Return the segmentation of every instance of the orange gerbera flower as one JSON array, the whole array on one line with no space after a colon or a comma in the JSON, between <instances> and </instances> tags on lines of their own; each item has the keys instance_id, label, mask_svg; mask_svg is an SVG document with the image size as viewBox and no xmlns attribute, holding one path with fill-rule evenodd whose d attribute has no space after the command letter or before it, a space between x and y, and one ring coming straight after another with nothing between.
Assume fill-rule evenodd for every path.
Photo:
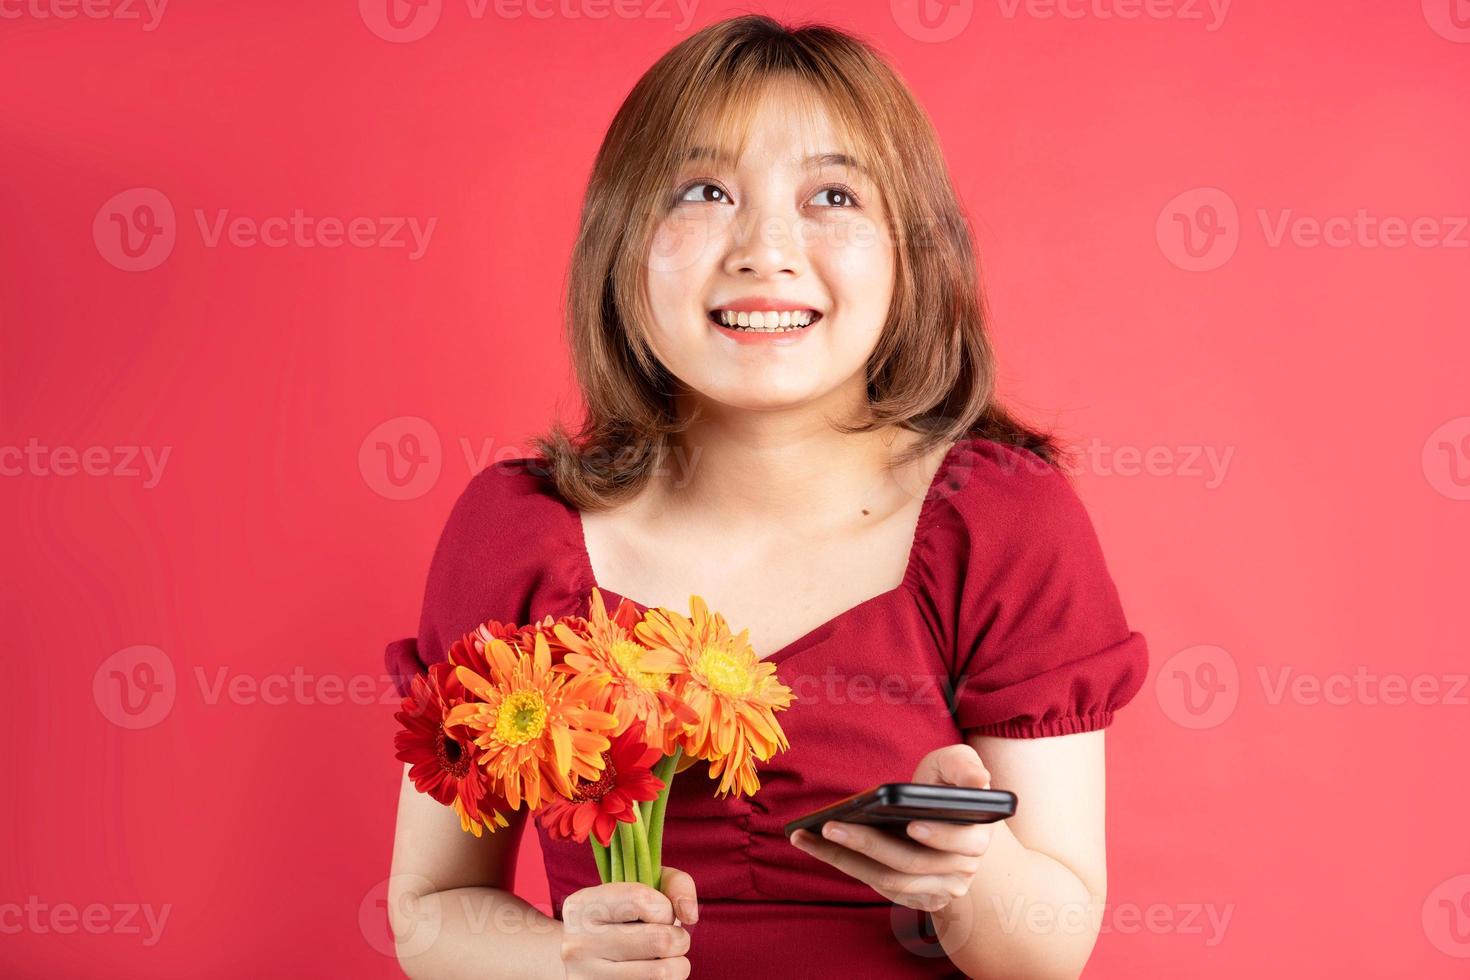
<instances>
[{"instance_id":1,"label":"orange gerbera flower","mask_svg":"<svg viewBox=\"0 0 1470 980\"><path fill-rule=\"evenodd\" d=\"M604 685L593 707L611 712L618 718L617 734L635 726L642 741L660 750L661 755L672 755L684 725L697 722L697 715L672 693L671 676L684 670L683 659L671 650L652 650L635 640L633 630L640 618L634 603L623 598L614 614L608 615L601 592L593 587L590 608L591 616L580 631L562 622L555 626L555 634L567 650L562 667L557 669L602 679Z\"/></svg>"},{"instance_id":2,"label":"orange gerbera flower","mask_svg":"<svg viewBox=\"0 0 1470 980\"><path fill-rule=\"evenodd\" d=\"M711 761L710 776L721 778L717 794L722 797L734 789L737 793L754 794L759 788L754 762L768 760L777 750L790 748L774 712L790 706L793 692L774 678L776 665L758 659L748 642L748 629L733 636L721 613L709 611L701 597L693 596L691 600L692 620L664 608L649 610L633 632L652 649L672 651L682 658L685 670L673 676L674 693L698 715L696 723L686 727L680 739L686 755Z\"/></svg>"},{"instance_id":3,"label":"orange gerbera flower","mask_svg":"<svg viewBox=\"0 0 1470 980\"><path fill-rule=\"evenodd\" d=\"M464 666L456 666L456 676L478 701L456 706L447 715L445 724L462 724L474 734L474 742L481 750L481 762L513 810L525 799L531 810L540 806L544 784L569 797L573 792L569 776L595 781L602 774L603 753L611 744L607 734L618 724L614 715L588 707L597 698L603 679L554 672L546 635L536 632L531 654L492 636L483 645L489 672L484 676Z\"/></svg>"}]
</instances>

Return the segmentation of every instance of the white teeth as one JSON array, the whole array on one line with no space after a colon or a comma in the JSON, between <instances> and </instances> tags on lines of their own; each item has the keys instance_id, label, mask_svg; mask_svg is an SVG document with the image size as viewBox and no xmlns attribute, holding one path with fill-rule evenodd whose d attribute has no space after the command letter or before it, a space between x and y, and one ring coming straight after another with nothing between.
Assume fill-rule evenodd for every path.
<instances>
[{"instance_id":1,"label":"white teeth","mask_svg":"<svg viewBox=\"0 0 1470 980\"><path fill-rule=\"evenodd\" d=\"M813 319L812 311L801 310L742 312L737 313L729 310L720 310L717 316L719 322L728 327L769 332L800 329L809 325Z\"/></svg>"}]
</instances>

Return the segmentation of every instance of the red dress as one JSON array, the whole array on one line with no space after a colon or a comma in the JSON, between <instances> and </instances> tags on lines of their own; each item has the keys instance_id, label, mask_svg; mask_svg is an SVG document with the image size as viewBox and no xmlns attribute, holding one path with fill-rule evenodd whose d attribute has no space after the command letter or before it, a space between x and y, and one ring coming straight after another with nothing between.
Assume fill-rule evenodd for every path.
<instances>
[{"instance_id":1,"label":"red dress","mask_svg":"<svg viewBox=\"0 0 1470 980\"><path fill-rule=\"evenodd\" d=\"M675 777L666 816L662 864L689 872L696 882L701 912L689 953L694 978L961 978L929 930L925 914L892 904L865 884L794 848L782 833L786 821L881 782L908 781L922 756L974 732L1021 738L1083 732L1104 727L1142 685L1148 663L1144 637L1129 629L1088 514L1066 477L1027 452L976 437L952 445L927 490L902 583L852 607L768 656L796 700L777 716L792 746L757 767L762 787L755 797L716 799L703 764ZM411 673L444 659L449 644L485 620L523 623L569 614L586 615L593 578L578 513L555 489L541 460L522 458L491 465L474 477L454 506L431 562L418 636L388 645L387 664L405 693ZM589 844L553 841L537 824L556 918L567 894L599 883ZM600 587L612 609L621 596Z\"/></svg>"}]
</instances>

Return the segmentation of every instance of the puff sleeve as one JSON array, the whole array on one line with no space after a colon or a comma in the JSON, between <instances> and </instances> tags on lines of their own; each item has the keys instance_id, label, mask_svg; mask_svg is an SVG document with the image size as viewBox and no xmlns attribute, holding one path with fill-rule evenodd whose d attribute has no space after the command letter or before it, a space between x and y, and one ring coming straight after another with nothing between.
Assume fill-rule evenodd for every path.
<instances>
[{"instance_id":1,"label":"puff sleeve","mask_svg":"<svg viewBox=\"0 0 1470 980\"><path fill-rule=\"evenodd\" d=\"M1067 476L1026 451L990 446L969 476L985 485L957 495L969 529L959 562L961 575L954 631L954 718L964 733L1026 738L1072 734L1104 728L1140 689L1148 669L1145 637L1129 628L1090 517Z\"/></svg>"},{"instance_id":2,"label":"puff sleeve","mask_svg":"<svg viewBox=\"0 0 1470 980\"><path fill-rule=\"evenodd\" d=\"M399 693L406 697L414 675L426 672L429 665L445 661L451 644L486 620L528 622L530 599L541 575L536 564L543 552L538 547L555 506L541 493L526 460L520 459L487 466L471 479L451 509L434 550L427 574L417 635L389 641L384 652L385 666Z\"/></svg>"}]
</instances>

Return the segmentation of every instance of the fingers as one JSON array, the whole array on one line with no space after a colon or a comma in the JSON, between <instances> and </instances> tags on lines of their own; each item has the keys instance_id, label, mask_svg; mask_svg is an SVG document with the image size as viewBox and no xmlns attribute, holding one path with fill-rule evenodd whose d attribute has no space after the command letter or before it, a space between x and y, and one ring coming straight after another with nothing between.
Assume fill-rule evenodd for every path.
<instances>
[{"instance_id":1,"label":"fingers","mask_svg":"<svg viewBox=\"0 0 1470 980\"><path fill-rule=\"evenodd\" d=\"M865 883L889 900L912 908L935 911L968 892L974 875L962 873L937 874L931 873L912 874L897 870L849 848L815 836L804 830L799 830L793 837L797 846L848 875ZM957 858L964 861L978 860L971 858Z\"/></svg>"},{"instance_id":2,"label":"fingers","mask_svg":"<svg viewBox=\"0 0 1470 980\"><path fill-rule=\"evenodd\" d=\"M684 980L690 976L691 964L685 956L653 962L637 963L633 962L617 963L610 962L603 964L596 974L597 978L608 978L608 980L648 980L653 977L659 980Z\"/></svg>"},{"instance_id":3,"label":"fingers","mask_svg":"<svg viewBox=\"0 0 1470 980\"><path fill-rule=\"evenodd\" d=\"M989 845L993 831L992 825L974 824L957 824L938 821L911 821L906 826L906 831L910 837L927 847L966 856L977 857L983 856Z\"/></svg>"},{"instance_id":4,"label":"fingers","mask_svg":"<svg viewBox=\"0 0 1470 980\"><path fill-rule=\"evenodd\" d=\"M661 892L635 882L620 882L607 884L585 891L593 894L579 892L569 896L563 907L563 918L569 928L580 930L589 925L634 922L674 925L674 911L668 897Z\"/></svg>"},{"instance_id":5,"label":"fingers","mask_svg":"<svg viewBox=\"0 0 1470 980\"><path fill-rule=\"evenodd\" d=\"M681 926L643 923L630 923L607 925L607 939L613 941L604 957L610 961L642 961L680 957L688 953L691 943L690 933Z\"/></svg>"},{"instance_id":6,"label":"fingers","mask_svg":"<svg viewBox=\"0 0 1470 980\"><path fill-rule=\"evenodd\" d=\"M825 840L866 857L890 869L912 875L975 874L979 869L979 855L953 852L911 840L905 840L869 826L828 820L822 827ZM977 846L972 835L958 835L968 848ZM971 826L964 828L945 827L945 831L952 836L955 829L974 831L981 828ZM839 832L846 836L840 841L830 835Z\"/></svg>"},{"instance_id":7,"label":"fingers","mask_svg":"<svg viewBox=\"0 0 1470 980\"><path fill-rule=\"evenodd\" d=\"M671 904L679 921L684 924L695 924L698 920L698 905L696 889L693 878L685 872L665 866L662 870L660 891Z\"/></svg>"}]
</instances>

